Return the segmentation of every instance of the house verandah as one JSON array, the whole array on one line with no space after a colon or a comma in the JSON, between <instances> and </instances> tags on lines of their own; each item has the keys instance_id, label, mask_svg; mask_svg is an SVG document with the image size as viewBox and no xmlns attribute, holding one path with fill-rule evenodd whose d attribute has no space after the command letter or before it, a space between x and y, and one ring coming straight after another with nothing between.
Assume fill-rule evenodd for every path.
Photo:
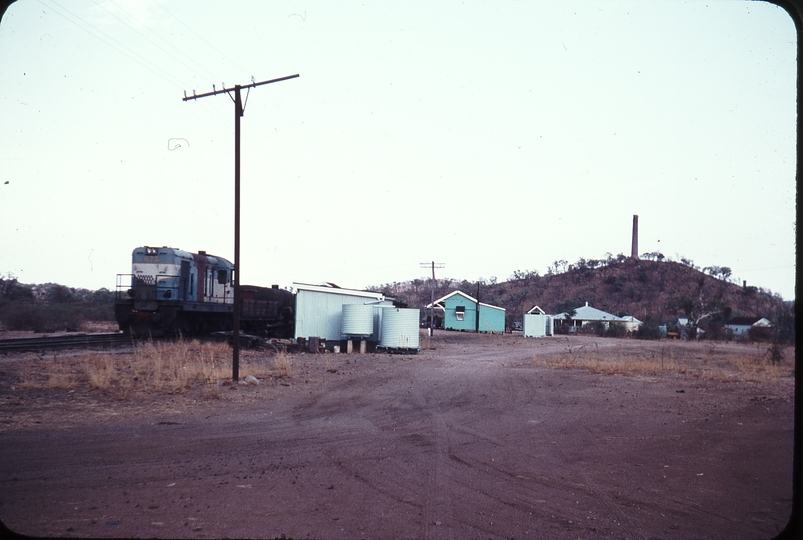
<instances>
[{"instance_id":1,"label":"house verandah","mask_svg":"<svg viewBox=\"0 0 803 540\"><path fill-rule=\"evenodd\" d=\"M602 323L605 329L608 329L611 323L622 324L627 332L635 332L643 322L632 316L626 316L620 317L600 310L591 306L586 302L584 306L576 308L571 316L568 312L560 313L554 316L555 325L559 327L568 328L568 332L576 332L585 325L592 324L598 322Z\"/></svg>"}]
</instances>

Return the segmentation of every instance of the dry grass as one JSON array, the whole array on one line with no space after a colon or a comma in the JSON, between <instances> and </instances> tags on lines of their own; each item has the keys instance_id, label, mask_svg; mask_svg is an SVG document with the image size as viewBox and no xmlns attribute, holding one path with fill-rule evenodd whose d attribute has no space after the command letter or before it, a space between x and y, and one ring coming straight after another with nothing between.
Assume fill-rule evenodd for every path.
<instances>
[{"instance_id":1,"label":"dry grass","mask_svg":"<svg viewBox=\"0 0 803 540\"><path fill-rule=\"evenodd\" d=\"M51 389L69 389L74 386L74 382L69 374L59 373L50 373L48 377L46 388Z\"/></svg>"},{"instance_id":2,"label":"dry grass","mask_svg":"<svg viewBox=\"0 0 803 540\"><path fill-rule=\"evenodd\" d=\"M426 332L420 332L419 337L419 341L421 350L432 350L432 337Z\"/></svg>"},{"instance_id":3,"label":"dry grass","mask_svg":"<svg viewBox=\"0 0 803 540\"><path fill-rule=\"evenodd\" d=\"M324 365L325 368L328 373L337 373L337 369L329 358L328 355L324 355L323 359Z\"/></svg>"},{"instance_id":4,"label":"dry grass","mask_svg":"<svg viewBox=\"0 0 803 540\"><path fill-rule=\"evenodd\" d=\"M221 386L231 380L231 348L226 343L206 343L181 339L175 342L147 342L137 346L130 352L90 352L85 354L41 357L28 362L20 375L22 389L75 389L88 388L110 393L119 398L123 398L137 392L182 393L198 385L203 385L202 394L205 399L216 399L220 397ZM239 368L240 379L252 375L260 379L275 377L292 377L291 361L288 354L282 351L275 355L272 369L264 352L241 350Z\"/></svg>"},{"instance_id":5,"label":"dry grass","mask_svg":"<svg viewBox=\"0 0 803 540\"><path fill-rule=\"evenodd\" d=\"M274 360L274 364L276 372L276 376L280 378L292 378L292 366L289 354L283 351L280 351L275 355Z\"/></svg>"},{"instance_id":6,"label":"dry grass","mask_svg":"<svg viewBox=\"0 0 803 540\"><path fill-rule=\"evenodd\" d=\"M457 344L487 341L501 348L511 346L516 348L537 346L544 349L530 356L531 365L563 369L581 369L595 373L638 376L679 375L720 381L786 382L794 378L794 347L785 348L781 362L772 363L768 344L750 345L729 343L649 342L635 340L591 339L568 341L561 345L556 341L501 340L503 336L455 336L444 334L430 340L430 347L437 350ZM203 399L219 399L224 386L231 387L231 349L227 344L180 340L175 342L146 342L127 352L121 351L52 354L31 358L21 363L16 375L21 389L95 390L122 399L148 393L174 394L186 392L194 388ZM268 352L241 349L239 375L242 380L250 375L262 380L293 378L293 356L284 351ZM338 373L338 366L331 355L321 355L326 372Z\"/></svg>"},{"instance_id":7,"label":"dry grass","mask_svg":"<svg viewBox=\"0 0 803 540\"><path fill-rule=\"evenodd\" d=\"M629 346L600 348L596 342L578 347L568 347L562 352L533 355L531 361L533 365L570 369L581 369L600 374L639 375L678 374L719 381L739 381L776 382L782 378L794 376L794 347L784 349L784 359L778 363L771 362L767 344L756 346L728 344L668 343L663 342L647 344L636 346Z\"/></svg>"},{"instance_id":8,"label":"dry grass","mask_svg":"<svg viewBox=\"0 0 803 540\"><path fill-rule=\"evenodd\" d=\"M94 388L105 391L110 389L119 380L112 356L106 355L94 354L87 357L87 373L89 385Z\"/></svg>"}]
</instances>

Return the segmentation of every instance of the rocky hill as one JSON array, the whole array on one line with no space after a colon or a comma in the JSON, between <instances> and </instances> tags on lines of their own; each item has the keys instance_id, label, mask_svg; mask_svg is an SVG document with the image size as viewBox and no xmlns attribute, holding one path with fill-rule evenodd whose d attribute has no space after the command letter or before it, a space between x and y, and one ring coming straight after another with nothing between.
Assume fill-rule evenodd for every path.
<instances>
[{"instance_id":1,"label":"rocky hill","mask_svg":"<svg viewBox=\"0 0 803 540\"><path fill-rule=\"evenodd\" d=\"M632 259L621 256L607 261L587 261L582 259L577 263L556 267L550 274L542 276L535 272L517 272L506 282L474 282L449 279L438 280L434 293L435 299L458 289L486 303L507 309L508 324L521 319L523 314L536 305L548 313L568 311L588 303L592 306L619 316L632 315L640 319L661 323L672 323L679 317L714 319L723 322L731 317L744 316L766 317L777 324L794 327L794 302L785 303L781 297L757 287L734 283L728 280L730 272L727 268L706 268L706 273L687 261L682 262ZM374 287L410 306L422 308L430 302L430 282L425 279Z\"/></svg>"}]
</instances>

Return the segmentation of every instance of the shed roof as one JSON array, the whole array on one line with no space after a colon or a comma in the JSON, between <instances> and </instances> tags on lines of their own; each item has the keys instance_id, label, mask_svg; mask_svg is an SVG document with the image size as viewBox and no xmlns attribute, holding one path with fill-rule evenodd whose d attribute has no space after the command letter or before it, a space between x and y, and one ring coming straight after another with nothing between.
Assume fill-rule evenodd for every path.
<instances>
[{"instance_id":1,"label":"shed roof","mask_svg":"<svg viewBox=\"0 0 803 540\"><path fill-rule=\"evenodd\" d=\"M769 321L762 317L734 317L726 323L729 326L733 325L746 326L751 326L755 325L762 326L769 326Z\"/></svg>"},{"instance_id":2,"label":"shed roof","mask_svg":"<svg viewBox=\"0 0 803 540\"><path fill-rule=\"evenodd\" d=\"M369 298L380 301L383 300L393 300L392 298L386 297L381 293L348 289L342 288L330 283L322 285L314 285L294 282L293 287L298 291L306 290L308 291L339 295L356 296Z\"/></svg>"},{"instance_id":3,"label":"shed roof","mask_svg":"<svg viewBox=\"0 0 803 540\"><path fill-rule=\"evenodd\" d=\"M435 307L439 307L443 308L445 300L453 296L458 295L463 297L475 304L478 303L477 299L459 290L456 290L434 301L432 304L428 304L425 308ZM500 307L481 302L479 302L479 305L505 311L505 308Z\"/></svg>"},{"instance_id":4,"label":"shed roof","mask_svg":"<svg viewBox=\"0 0 803 540\"><path fill-rule=\"evenodd\" d=\"M604 321L625 322L640 323L642 322L632 316L619 317L593 307L586 302L585 306L581 306L575 310L575 315L571 317L573 320L590 321ZM562 318L569 314L564 312L554 316L557 318Z\"/></svg>"}]
</instances>

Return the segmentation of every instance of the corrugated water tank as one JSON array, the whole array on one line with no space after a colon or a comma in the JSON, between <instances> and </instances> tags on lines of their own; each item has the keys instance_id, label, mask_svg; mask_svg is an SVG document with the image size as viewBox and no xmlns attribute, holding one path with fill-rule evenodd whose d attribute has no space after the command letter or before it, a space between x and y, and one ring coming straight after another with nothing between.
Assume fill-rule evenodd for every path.
<instances>
[{"instance_id":1,"label":"corrugated water tank","mask_svg":"<svg viewBox=\"0 0 803 540\"><path fill-rule=\"evenodd\" d=\"M391 349L418 349L419 345L419 333L420 309L385 307L382 312L380 346Z\"/></svg>"},{"instance_id":2,"label":"corrugated water tank","mask_svg":"<svg viewBox=\"0 0 803 540\"><path fill-rule=\"evenodd\" d=\"M341 327L341 334L345 336L366 337L371 335L374 330L374 307L371 305L357 304L345 304L342 306Z\"/></svg>"}]
</instances>

